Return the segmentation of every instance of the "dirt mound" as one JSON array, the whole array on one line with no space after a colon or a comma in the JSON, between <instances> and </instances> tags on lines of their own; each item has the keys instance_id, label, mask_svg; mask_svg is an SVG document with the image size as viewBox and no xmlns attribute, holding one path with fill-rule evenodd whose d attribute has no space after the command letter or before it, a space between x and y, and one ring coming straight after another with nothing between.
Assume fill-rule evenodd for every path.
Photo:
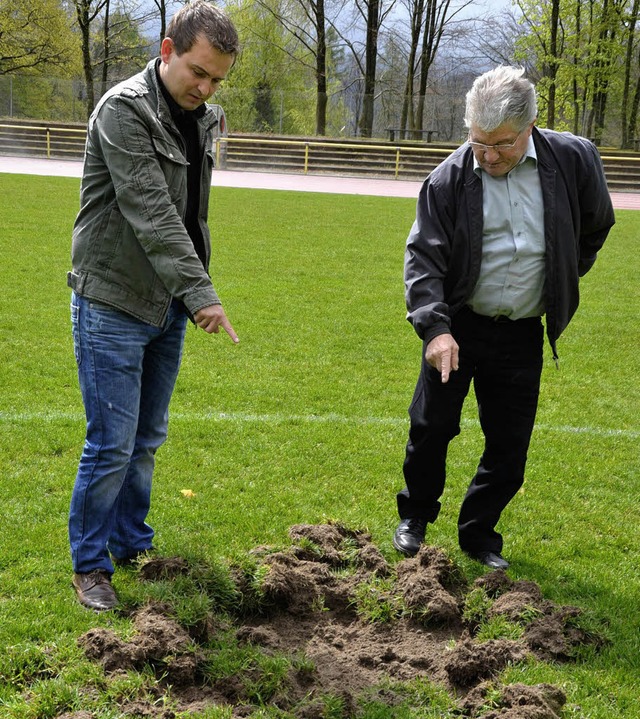
<instances>
[{"instance_id":1,"label":"dirt mound","mask_svg":"<svg viewBox=\"0 0 640 719\"><path fill-rule=\"evenodd\" d=\"M122 641L110 630L102 628L93 629L86 633L78 641L88 658L100 662L107 672L112 672L118 670L141 669L146 665L152 665L156 671L161 672L166 681L175 687L190 686L196 681L196 670L203 657L195 648L188 632L173 620L165 616L156 608L147 607L137 612L134 616L135 634L130 641Z\"/></svg>"},{"instance_id":2,"label":"dirt mound","mask_svg":"<svg viewBox=\"0 0 640 719\"><path fill-rule=\"evenodd\" d=\"M569 660L580 646L597 638L578 627L579 609L557 606L545 599L535 582L513 581L502 571L491 572L470 585L447 555L437 548L424 546L416 557L391 566L366 534L335 525L296 525L289 530L293 545L282 552L260 547L252 553L252 567L229 567L233 593L225 607L218 597L208 616L197 622L198 630L181 625L171 604L152 604L133 611L134 632L126 642L109 629L93 629L78 639L88 658L100 663L108 673L151 667L157 677L156 688L170 685L175 711L195 712L213 704L232 705L234 716L249 716L267 703L275 705L292 717L304 719L327 716L330 701L334 716L357 716L363 701L397 704L408 701L405 683L422 678L446 692L457 715L495 719L555 719L566 701L561 689L550 686L501 685L497 679L503 668L528 658ZM181 558L154 558L139 567L139 576L147 582L192 576L194 568ZM126 709L128 715L169 718L174 714L151 698ZM481 633L491 626L508 627L510 636L487 637ZM223 662L231 647L242 660ZM210 580L193 583L211 592Z\"/></svg>"}]
</instances>

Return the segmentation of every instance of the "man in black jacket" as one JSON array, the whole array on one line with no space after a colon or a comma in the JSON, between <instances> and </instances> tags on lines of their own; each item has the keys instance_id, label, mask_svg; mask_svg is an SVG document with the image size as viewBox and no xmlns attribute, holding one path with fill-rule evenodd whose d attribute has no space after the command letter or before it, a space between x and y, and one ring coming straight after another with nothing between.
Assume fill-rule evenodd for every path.
<instances>
[{"instance_id":1,"label":"man in black jacket","mask_svg":"<svg viewBox=\"0 0 640 719\"><path fill-rule=\"evenodd\" d=\"M556 341L578 307L578 279L590 269L615 219L600 157L594 145L582 137L535 128L537 110L535 89L520 69L501 66L477 78L466 98L465 124L469 130L469 140L430 174L419 194L416 219L406 242L405 280L408 317L424 344L421 370L409 412L411 423L403 469L406 486L396 497L401 521L392 540L397 550L413 557L425 538L426 525L436 520L444 487L448 443L459 433L462 406L473 379L485 445L479 465L462 504L458 522L459 544L468 555L490 567L505 569L510 565L502 556L502 537L495 529L502 511L523 484L528 448L536 414L542 364L544 314L548 339L556 358Z\"/></svg>"}]
</instances>

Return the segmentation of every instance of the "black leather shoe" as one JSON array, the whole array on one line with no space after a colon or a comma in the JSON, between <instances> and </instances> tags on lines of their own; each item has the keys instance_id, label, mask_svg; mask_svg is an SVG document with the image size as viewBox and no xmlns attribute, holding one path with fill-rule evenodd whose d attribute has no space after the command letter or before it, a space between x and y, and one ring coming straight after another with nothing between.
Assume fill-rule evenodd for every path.
<instances>
[{"instance_id":1,"label":"black leather shoe","mask_svg":"<svg viewBox=\"0 0 640 719\"><path fill-rule=\"evenodd\" d=\"M467 552L468 556L477 561L492 569L498 569L505 570L510 566L508 561L503 558L500 553L489 551L483 551L475 553Z\"/></svg>"},{"instance_id":2,"label":"black leather shoe","mask_svg":"<svg viewBox=\"0 0 640 719\"><path fill-rule=\"evenodd\" d=\"M393 537L393 545L395 549L404 554L411 557L416 556L425 537L427 520L419 518L409 518L401 521Z\"/></svg>"},{"instance_id":3,"label":"black leather shoe","mask_svg":"<svg viewBox=\"0 0 640 719\"><path fill-rule=\"evenodd\" d=\"M115 591L112 586L109 573L103 570L98 569L88 573L74 573L72 583L75 589L79 602L85 607L99 611L109 610L114 608L118 605L118 601Z\"/></svg>"}]
</instances>

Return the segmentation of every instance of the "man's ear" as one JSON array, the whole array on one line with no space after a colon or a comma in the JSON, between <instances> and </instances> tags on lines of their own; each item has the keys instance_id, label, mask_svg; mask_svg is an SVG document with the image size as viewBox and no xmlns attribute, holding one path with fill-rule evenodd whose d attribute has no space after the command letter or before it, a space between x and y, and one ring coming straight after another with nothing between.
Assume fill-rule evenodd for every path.
<instances>
[{"instance_id":1,"label":"man's ear","mask_svg":"<svg viewBox=\"0 0 640 719\"><path fill-rule=\"evenodd\" d=\"M160 48L160 56L163 62L166 63L168 62L171 56L175 51L175 47L173 42L170 37L165 37L162 41Z\"/></svg>"}]
</instances>

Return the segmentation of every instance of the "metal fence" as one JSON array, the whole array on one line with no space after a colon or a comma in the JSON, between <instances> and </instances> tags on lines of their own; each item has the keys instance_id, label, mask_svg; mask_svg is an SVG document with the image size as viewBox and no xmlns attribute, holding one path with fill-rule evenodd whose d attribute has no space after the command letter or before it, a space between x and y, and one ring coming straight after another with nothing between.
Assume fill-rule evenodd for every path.
<instances>
[{"instance_id":1,"label":"metal fence","mask_svg":"<svg viewBox=\"0 0 640 719\"><path fill-rule=\"evenodd\" d=\"M236 170L254 170L310 174L361 175L405 179L423 179L455 146L435 143L350 140L343 141L317 138L274 137L266 135L245 136L234 134L217 140L217 167ZM86 132L84 123L74 126L41 122L0 121L0 154L26 155L60 159L80 159L83 154ZM640 192L640 157L639 153L607 150L602 155L609 188L613 191Z\"/></svg>"},{"instance_id":2,"label":"metal fence","mask_svg":"<svg viewBox=\"0 0 640 719\"><path fill-rule=\"evenodd\" d=\"M214 100L224 106L231 132L300 136L312 136L316 133L315 120L316 95L314 91L294 92L268 88L243 88L230 85L222 87ZM87 122L86 88L83 81L36 76L0 76L0 118L62 122ZM430 95L426 100L421 131L401 132L403 97L391 88L381 86L375 98L372 137L390 139L417 139L458 142L463 136L463 95L457 95L453 91ZM362 135L359 125L362 109L362 96L356 84L329 92L325 136L337 138L354 138Z\"/></svg>"}]
</instances>

